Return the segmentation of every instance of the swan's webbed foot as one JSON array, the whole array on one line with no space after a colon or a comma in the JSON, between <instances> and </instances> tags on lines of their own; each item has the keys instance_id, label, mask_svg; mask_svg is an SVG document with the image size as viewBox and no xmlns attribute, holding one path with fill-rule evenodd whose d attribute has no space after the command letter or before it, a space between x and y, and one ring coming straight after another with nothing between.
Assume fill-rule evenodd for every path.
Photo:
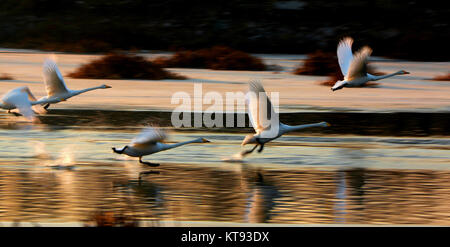
<instances>
[{"instance_id":1,"label":"swan's webbed foot","mask_svg":"<svg viewBox=\"0 0 450 247\"><path fill-rule=\"evenodd\" d=\"M263 151L264 145L265 144L261 144L259 150L258 148L258 153L261 153Z\"/></svg>"},{"instance_id":2,"label":"swan's webbed foot","mask_svg":"<svg viewBox=\"0 0 450 247\"><path fill-rule=\"evenodd\" d=\"M15 112L10 111L12 110L8 110L7 113L12 114L16 116L22 116L22 114Z\"/></svg>"},{"instance_id":3,"label":"swan's webbed foot","mask_svg":"<svg viewBox=\"0 0 450 247\"><path fill-rule=\"evenodd\" d=\"M145 162L139 162L141 163L149 166L154 167L160 166L161 165L157 163Z\"/></svg>"},{"instance_id":4,"label":"swan's webbed foot","mask_svg":"<svg viewBox=\"0 0 450 247\"><path fill-rule=\"evenodd\" d=\"M160 165L161 164L155 163L154 163L142 161L142 159L143 158L139 157L139 161L142 165L143 164L153 167L156 167Z\"/></svg>"}]
</instances>

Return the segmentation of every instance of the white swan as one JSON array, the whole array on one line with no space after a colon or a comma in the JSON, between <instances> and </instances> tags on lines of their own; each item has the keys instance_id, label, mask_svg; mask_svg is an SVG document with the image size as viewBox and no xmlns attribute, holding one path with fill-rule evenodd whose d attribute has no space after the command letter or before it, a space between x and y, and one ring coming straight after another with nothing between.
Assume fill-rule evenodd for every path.
<instances>
[{"instance_id":1,"label":"white swan","mask_svg":"<svg viewBox=\"0 0 450 247\"><path fill-rule=\"evenodd\" d=\"M112 88L109 86L104 84L100 86L85 89L81 90L71 90L67 88L63 78L54 60L48 57L44 62L43 70L44 82L46 87L47 95L39 100L46 100L48 103L43 108L47 109L51 103L52 104L67 100L72 97L80 94L86 92L97 89L101 89Z\"/></svg>"},{"instance_id":2,"label":"white swan","mask_svg":"<svg viewBox=\"0 0 450 247\"><path fill-rule=\"evenodd\" d=\"M241 145L243 146L247 144L256 144L253 149L241 152L242 157L254 151L259 144L260 146L258 152L262 152L265 144L266 143L279 137L286 133L312 127L326 127L331 126L326 122L321 122L319 123L291 126L279 122L279 116L275 112L270 100L267 95L262 85L259 82L253 81L249 83L249 91L247 99L248 109L248 115L256 134L248 135L246 136ZM262 113L262 116L258 115Z\"/></svg>"},{"instance_id":3,"label":"white swan","mask_svg":"<svg viewBox=\"0 0 450 247\"><path fill-rule=\"evenodd\" d=\"M36 99L29 89L28 87L24 86L13 89L9 91L3 95L0 101L0 108L8 110L8 114L12 109L18 109L19 113L29 120L33 120L35 117L35 111L39 113L46 113L45 109L43 109L38 106L34 107L32 106L47 102L44 100L40 101L36 101Z\"/></svg>"},{"instance_id":4,"label":"white swan","mask_svg":"<svg viewBox=\"0 0 450 247\"><path fill-rule=\"evenodd\" d=\"M341 89L344 87L355 87L361 86L370 81L375 81L397 75L409 74L409 72L402 70L390 74L378 76L367 73L367 60L373 50L367 46L364 47L353 55L352 50L353 38L347 37L340 41L338 46L337 51L338 60L341 71L344 76L344 81L337 81L331 90L334 91Z\"/></svg>"},{"instance_id":5,"label":"white swan","mask_svg":"<svg viewBox=\"0 0 450 247\"><path fill-rule=\"evenodd\" d=\"M161 142L167 137L166 133L161 130L153 128L146 128L136 137L132 140L130 144L123 147L119 149L113 147L112 150L116 153L121 154L125 154L132 157L139 157L139 162L151 166L160 166L158 164L147 162L142 162L142 156L144 156L159 152L178 147L184 145L192 143L202 143L211 142L203 138L198 138L193 140L172 144L166 144Z\"/></svg>"}]
</instances>

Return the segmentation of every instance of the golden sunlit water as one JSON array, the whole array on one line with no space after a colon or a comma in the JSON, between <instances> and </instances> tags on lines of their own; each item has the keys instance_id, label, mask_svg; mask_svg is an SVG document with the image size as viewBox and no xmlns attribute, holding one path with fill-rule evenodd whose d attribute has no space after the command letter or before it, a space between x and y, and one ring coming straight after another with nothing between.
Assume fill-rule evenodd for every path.
<instances>
[{"instance_id":1,"label":"golden sunlit water","mask_svg":"<svg viewBox=\"0 0 450 247\"><path fill-rule=\"evenodd\" d=\"M113 153L110 147L120 147L127 144L140 130L141 126L119 126L99 124L57 126L47 119L45 124L32 124L24 122L7 121L9 116L3 119L0 136L0 224L14 223L19 225L25 222L36 224L73 222L89 225L98 213L120 214L140 222L210 222L300 224L389 224L450 225L450 188L449 149L450 139L444 136L410 137L340 135L334 134L320 134L308 132L284 136L265 147L264 151L246 156L242 162L223 162L241 150L240 144L246 133L218 131L188 131L170 130L169 142L177 142L202 137L207 138L211 143L189 145L144 157L144 161L161 163L160 167L149 167L141 164L135 159Z\"/></svg>"}]
</instances>

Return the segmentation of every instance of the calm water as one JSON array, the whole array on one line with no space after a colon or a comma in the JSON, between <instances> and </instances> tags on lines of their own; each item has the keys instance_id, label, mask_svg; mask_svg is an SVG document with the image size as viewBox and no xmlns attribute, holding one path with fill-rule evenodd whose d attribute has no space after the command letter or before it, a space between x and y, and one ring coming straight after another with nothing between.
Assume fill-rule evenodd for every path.
<instances>
[{"instance_id":1,"label":"calm water","mask_svg":"<svg viewBox=\"0 0 450 247\"><path fill-rule=\"evenodd\" d=\"M42 124L31 125L7 114L0 114L0 222L89 222L97 212L119 212L141 221L205 221L247 223L338 224L405 224L450 225L450 137L445 134L448 129L425 124L419 115L402 119L406 126L416 126L411 135L380 135L386 127L373 125L371 134L359 135L339 134L337 129L346 129L339 121L323 134L318 130L305 131L282 137L266 147L262 154L255 153L247 157L244 162L232 163L222 161L241 150L240 143L248 129L206 131L198 130L170 130L169 142L183 141L202 136L213 142L205 144L194 144L148 156L144 160L161 163L161 167L151 168L140 164L134 159L112 153L111 148L126 145L146 123L167 122L163 115L153 114L153 119L132 117L134 113L80 112L55 112L42 118ZM353 122L360 123L364 118L360 115ZM423 129L410 122L422 122ZM440 131L438 135L429 135L430 131ZM343 124L352 120L347 116L345 121L340 118ZM438 118L447 122L448 116Z\"/></svg>"}]
</instances>

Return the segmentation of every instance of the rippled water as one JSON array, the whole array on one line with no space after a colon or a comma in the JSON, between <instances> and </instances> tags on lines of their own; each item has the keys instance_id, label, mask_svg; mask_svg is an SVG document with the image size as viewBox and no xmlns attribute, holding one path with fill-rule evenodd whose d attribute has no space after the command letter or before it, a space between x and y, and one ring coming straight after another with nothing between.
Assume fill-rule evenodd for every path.
<instances>
[{"instance_id":1,"label":"rippled water","mask_svg":"<svg viewBox=\"0 0 450 247\"><path fill-rule=\"evenodd\" d=\"M97 212L111 212L127 215L139 221L203 221L244 223L339 224L405 224L450 225L450 219L450 139L447 135L403 136L377 135L339 135L332 129L325 134L312 130L285 136L268 145L261 154L255 153L249 156L241 163L228 163L221 160L241 151L240 143L248 129L205 131L197 129L186 131L170 129L169 143L200 137L208 138L212 143L190 145L148 156L144 160L161 163L160 167L147 167L138 163L135 159L112 153L111 148L125 145L133 138L148 119L130 121L130 115L116 116L112 122L109 113L81 114L76 122L63 115L51 114L41 119L41 124L31 125L6 114L0 115L0 222L89 222ZM331 127L345 129L338 124ZM168 120L161 116L160 121Z\"/></svg>"}]
</instances>

